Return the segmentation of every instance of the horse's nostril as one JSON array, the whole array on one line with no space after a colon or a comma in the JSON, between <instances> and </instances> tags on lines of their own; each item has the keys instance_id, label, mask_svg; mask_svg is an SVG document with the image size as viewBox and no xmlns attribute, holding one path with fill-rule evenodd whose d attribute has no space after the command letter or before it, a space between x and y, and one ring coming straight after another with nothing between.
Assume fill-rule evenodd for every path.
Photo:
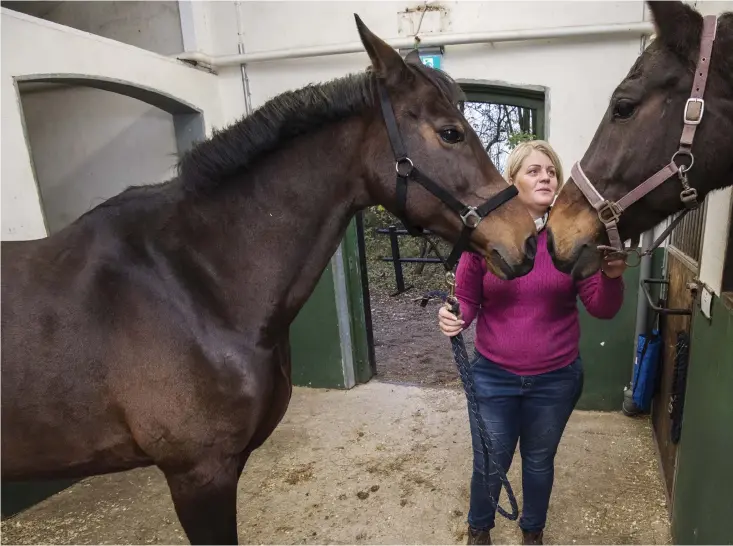
<instances>
[{"instance_id":1,"label":"horse's nostril","mask_svg":"<svg viewBox=\"0 0 733 546\"><path fill-rule=\"evenodd\" d=\"M528 259L531 260L535 258L537 250L537 236L533 235L528 237L525 243L525 254Z\"/></svg>"}]
</instances>

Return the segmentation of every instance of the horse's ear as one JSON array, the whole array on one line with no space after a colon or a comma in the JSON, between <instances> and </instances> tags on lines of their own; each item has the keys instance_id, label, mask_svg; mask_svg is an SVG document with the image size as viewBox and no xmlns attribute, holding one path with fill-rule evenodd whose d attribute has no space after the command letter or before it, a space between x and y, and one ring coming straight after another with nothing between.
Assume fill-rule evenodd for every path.
<instances>
[{"instance_id":1,"label":"horse's ear","mask_svg":"<svg viewBox=\"0 0 733 546\"><path fill-rule=\"evenodd\" d=\"M388 79L400 76L406 68L405 63L399 53L369 30L357 14L354 14L359 35L367 53L371 60L373 70L379 78Z\"/></svg>"},{"instance_id":2,"label":"horse's ear","mask_svg":"<svg viewBox=\"0 0 733 546\"><path fill-rule=\"evenodd\" d=\"M694 59L697 51L702 30L702 16L692 8L680 1L659 0L647 2L654 19L655 33L660 41L667 47L683 57Z\"/></svg>"},{"instance_id":3,"label":"horse's ear","mask_svg":"<svg viewBox=\"0 0 733 546\"><path fill-rule=\"evenodd\" d=\"M414 49L409 52L405 58L405 62L408 64L418 65L422 64L419 53L417 49Z\"/></svg>"}]
</instances>

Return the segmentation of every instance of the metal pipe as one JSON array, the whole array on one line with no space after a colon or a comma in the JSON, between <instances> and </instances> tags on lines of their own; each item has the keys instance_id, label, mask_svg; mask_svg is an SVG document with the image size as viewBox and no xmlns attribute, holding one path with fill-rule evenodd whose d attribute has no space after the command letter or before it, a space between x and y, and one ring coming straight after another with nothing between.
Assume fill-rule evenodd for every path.
<instances>
[{"instance_id":1,"label":"metal pipe","mask_svg":"<svg viewBox=\"0 0 733 546\"><path fill-rule=\"evenodd\" d=\"M638 22L636 23L600 25L589 25L518 30L428 35L422 38L411 37L397 38L386 40L389 45L396 49L413 48L417 39L421 47L490 43L588 36L652 35L655 30L651 22ZM175 55L177 59L202 63L216 68L240 64L278 60L356 53L364 51L363 45L360 41L347 43L275 50L234 55L213 56L200 52L185 52Z\"/></svg>"},{"instance_id":2,"label":"metal pipe","mask_svg":"<svg viewBox=\"0 0 733 546\"><path fill-rule=\"evenodd\" d=\"M245 54L244 37L244 32L241 14L241 1L237 0L234 3L237 27L237 44L239 54ZM243 88L245 111L245 115L248 116L252 113L251 100L251 96L248 77L246 68L246 64L242 63L240 67L241 76Z\"/></svg>"},{"instance_id":3,"label":"metal pipe","mask_svg":"<svg viewBox=\"0 0 733 546\"><path fill-rule=\"evenodd\" d=\"M644 280L649 279L651 274L652 256L643 256L639 265L639 281L637 299L637 305L632 364L631 378L628 384L624 389L624 395L622 405L622 411L628 416L632 416L638 414L640 410L633 401L633 382L634 366L637 362L638 355L637 354L639 339L639 335L646 333L649 319L649 306L651 303L647 297ZM653 229L643 233L640 243L640 248L643 250L650 248L653 242ZM641 365L641 361L637 364Z\"/></svg>"},{"instance_id":4,"label":"metal pipe","mask_svg":"<svg viewBox=\"0 0 733 546\"><path fill-rule=\"evenodd\" d=\"M643 280L651 278L652 262L652 255L642 257L639 267L639 291L637 297L637 303L636 320L634 340L634 359L636 358L636 354L638 339L639 335L646 332L649 321L649 304L642 288ZM640 245L643 250L650 248L653 243L654 237L654 233L652 229L643 233Z\"/></svg>"}]
</instances>

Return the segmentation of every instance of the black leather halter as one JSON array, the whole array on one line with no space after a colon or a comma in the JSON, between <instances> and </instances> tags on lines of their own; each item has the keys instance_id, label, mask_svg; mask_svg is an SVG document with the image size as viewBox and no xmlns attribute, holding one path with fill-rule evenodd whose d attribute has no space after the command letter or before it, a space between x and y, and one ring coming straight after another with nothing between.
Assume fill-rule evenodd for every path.
<instances>
[{"instance_id":1,"label":"black leather halter","mask_svg":"<svg viewBox=\"0 0 733 546\"><path fill-rule=\"evenodd\" d=\"M397 203L398 215L408 232L415 237L423 235L423 229L410 223L406 214L406 207L408 183L409 179L416 181L440 200L460 217L464 225L463 229L450 255L444 264L447 271L452 271L462 252L467 248L472 232L487 215L517 195L518 191L514 185L510 185L477 207L464 204L435 182L415 166L408 154L401 136L387 91L383 85L377 82L381 108L395 158Z\"/></svg>"}]
</instances>

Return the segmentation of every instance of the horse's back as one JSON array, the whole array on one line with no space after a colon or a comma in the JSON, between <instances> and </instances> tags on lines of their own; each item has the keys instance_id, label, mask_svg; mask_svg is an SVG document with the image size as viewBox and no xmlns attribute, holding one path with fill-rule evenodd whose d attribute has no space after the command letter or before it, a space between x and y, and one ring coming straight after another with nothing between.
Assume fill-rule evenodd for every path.
<instances>
[{"instance_id":1,"label":"horse's back","mask_svg":"<svg viewBox=\"0 0 733 546\"><path fill-rule=\"evenodd\" d=\"M216 448L231 453L242 453L255 434L271 427L273 409L280 419L289 398L289 373L273 372L272 364L284 365L274 353L280 349L258 347L257 339L229 327L213 307L192 296L198 277L188 279L175 258L145 241L129 237L129 232L108 225L94 230L73 229L42 241L3 244L2 317L3 366L2 371L2 454L4 479L42 475L47 468L50 476L79 475L131 468L152 462L176 465L201 456L196 450Z\"/></svg>"},{"instance_id":2,"label":"horse's back","mask_svg":"<svg viewBox=\"0 0 733 546\"><path fill-rule=\"evenodd\" d=\"M50 347L64 334L64 330L71 326L78 326L78 291L88 289L79 275L89 264L84 247L86 242L81 238L73 243L57 237L31 241L7 241L2 243L2 340L9 368L26 365L19 357L27 351L42 358L48 356L44 352L44 341Z\"/></svg>"},{"instance_id":3,"label":"horse's back","mask_svg":"<svg viewBox=\"0 0 733 546\"><path fill-rule=\"evenodd\" d=\"M21 478L42 468L56 469L67 466L65 461L92 465L88 455L93 439L93 427L98 426L111 447L125 443L124 418L109 419L111 401L106 379L108 375L105 356L107 334L101 321L101 309L94 311L94 300L98 298L94 260L85 254L89 251L88 241L82 234L68 247L69 241L58 237L26 242L2 242L2 341L3 355L2 378L2 442L3 476Z\"/></svg>"}]
</instances>

